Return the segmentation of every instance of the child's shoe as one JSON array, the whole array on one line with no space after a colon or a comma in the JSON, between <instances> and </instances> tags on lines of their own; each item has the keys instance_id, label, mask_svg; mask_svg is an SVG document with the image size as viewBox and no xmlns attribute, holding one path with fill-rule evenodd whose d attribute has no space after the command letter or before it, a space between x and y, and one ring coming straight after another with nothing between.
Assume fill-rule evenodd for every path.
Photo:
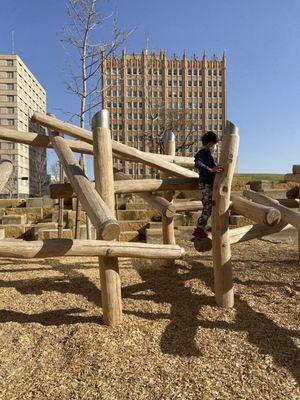
<instances>
[{"instance_id":1,"label":"child's shoe","mask_svg":"<svg viewBox=\"0 0 300 400\"><path fill-rule=\"evenodd\" d=\"M201 229L195 229L193 233L193 236L199 238L207 238L208 236L205 230Z\"/></svg>"}]
</instances>

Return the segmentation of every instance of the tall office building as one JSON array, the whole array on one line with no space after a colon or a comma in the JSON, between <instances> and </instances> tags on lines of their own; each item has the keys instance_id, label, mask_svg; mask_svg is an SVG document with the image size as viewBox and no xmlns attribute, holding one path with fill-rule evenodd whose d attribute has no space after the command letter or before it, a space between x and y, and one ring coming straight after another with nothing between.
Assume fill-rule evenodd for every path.
<instances>
[{"instance_id":1,"label":"tall office building","mask_svg":"<svg viewBox=\"0 0 300 400\"><path fill-rule=\"evenodd\" d=\"M180 60L175 55L168 60L165 51L150 54L144 49L141 54L128 54L123 50L121 59L114 56L107 58L103 57L102 66L102 96L103 108L110 109L111 126L114 139L142 150L154 152L162 152L162 138L165 131L171 130L175 133L178 150L177 154L193 156L201 145L201 137L205 131L212 130L216 132L221 140L226 118L226 57L225 53L220 61L215 57L209 60L204 53L200 60L196 55L191 59L187 59L185 52ZM141 164L136 164L120 160L117 164L118 168L134 177L147 176L153 176L155 171Z\"/></svg>"},{"instance_id":2,"label":"tall office building","mask_svg":"<svg viewBox=\"0 0 300 400\"><path fill-rule=\"evenodd\" d=\"M18 55L0 54L0 125L12 129L25 132L32 131L40 133L44 133L43 129L30 122L30 118L35 111L46 112L46 93L44 89ZM6 187L0 195L2 198L11 195L14 197L26 197L40 195L46 180L47 175L46 170L46 153L45 149L34 148L27 145L8 142L0 140L0 159L9 159L13 162L14 168L13 176Z\"/></svg>"}]
</instances>

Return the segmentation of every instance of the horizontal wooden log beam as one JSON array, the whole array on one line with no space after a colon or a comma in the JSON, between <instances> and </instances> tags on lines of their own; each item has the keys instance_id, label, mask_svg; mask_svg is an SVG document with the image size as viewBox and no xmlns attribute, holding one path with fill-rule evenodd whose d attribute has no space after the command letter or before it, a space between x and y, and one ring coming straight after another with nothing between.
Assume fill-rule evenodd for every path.
<instances>
[{"instance_id":1,"label":"horizontal wooden log beam","mask_svg":"<svg viewBox=\"0 0 300 400\"><path fill-rule=\"evenodd\" d=\"M300 212L288 208L280 204L277 200L269 198L269 197L261 193L250 190L245 190L244 192L244 196L252 200L253 201L263 205L273 207L279 210L281 214L282 221L286 223L290 224L294 226L299 230L300 230Z\"/></svg>"},{"instance_id":2,"label":"horizontal wooden log beam","mask_svg":"<svg viewBox=\"0 0 300 400\"><path fill-rule=\"evenodd\" d=\"M200 201L194 200L196 201L186 201L174 202L177 211L199 211L201 208L202 210L202 202Z\"/></svg>"},{"instance_id":3,"label":"horizontal wooden log beam","mask_svg":"<svg viewBox=\"0 0 300 400\"><path fill-rule=\"evenodd\" d=\"M142 192L151 192L168 190L189 191L198 189L198 178L165 178L163 179L149 179L127 180L116 180L114 183L115 194L137 193ZM49 186L50 190L50 197L55 199L72 197L74 193L72 186L68 183L63 184L52 184ZM181 203L175 203L179 205Z\"/></svg>"},{"instance_id":4,"label":"horizontal wooden log beam","mask_svg":"<svg viewBox=\"0 0 300 400\"><path fill-rule=\"evenodd\" d=\"M160 259L177 259L184 257L184 249L177 245L170 245L152 244L128 242L122 242L95 240L50 239L41 241L27 241L16 239L0 241L0 257L4 257L24 259L68 256L87 256L128 257L137 258Z\"/></svg>"},{"instance_id":5,"label":"horizontal wooden log beam","mask_svg":"<svg viewBox=\"0 0 300 400\"><path fill-rule=\"evenodd\" d=\"M40 134L33 132L26 132L26 134L23 132L10 129L4 127L0 127L0 139L5 140L12 142L26 144L35 147L52 148L50 141L48 136ZM76 140L71 140L65 139L68 145L72 151L85 154L93 154L93 149L92 145L82 141Z\"/></svg>"},{"instance_id":6,"label":"horizontal wooden log beam","mask_svg":"<svg viewBox=\"0 0 300 400\"><path fill-rule=\"evenodd\" d=\"M231 210L237 214L242 215L247 218L257 223L260 223L271 226L279 223L281 219L281 215L280 211L272 207L259 204L250 201L246 199L239 196L232 196L231 201Z\"/></svg>"},{"instance_id":7,"label":"horizontal wooden log beam","mask_svg":"<svg viewBox=\"0 0 300 400\"><path fill-rule=\"evenodd\" d=\"M166 161L155 154L147 153L115 141L112 141L112 147L114 155L131 160L131 161L140 162L149 166L156 168L173 176L192 177L198 177L197 173L173 163ZM93 140L91 132L72 124L66 123L54 117L36 112L31 120L54 131L66 133L72 136L92 144Z\"/></svg>"},{"instance_id":8,"label":"horizontal wooden log beam","mask_svg":"<svg viewBox=\"0 0 300 400\"><path fill-rule=\"evenodd\" d=\"M115 180L114 185L116 194L134 193L143 192L168 191L172 191L197 190L199 178L165 178L161 179L149 179L125 180Z\"/></svg>"}]
</instances>

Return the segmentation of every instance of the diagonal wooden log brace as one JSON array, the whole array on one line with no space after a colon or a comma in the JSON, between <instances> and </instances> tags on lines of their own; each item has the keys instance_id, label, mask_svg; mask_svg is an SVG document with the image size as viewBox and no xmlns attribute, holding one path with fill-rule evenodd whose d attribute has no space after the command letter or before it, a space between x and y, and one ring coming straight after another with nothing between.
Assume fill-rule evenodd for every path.
<instances>
[{"instance_id":1,"label":"diagonal wooden log brace","mask_svg":"<svg viewBox=\"0 0 300 400\"><path fill-rule=\"evenodd\" d=\"M198 177L198 173L197 173L174 163L167 161L155 154L147 153L123 144L112 140L112 148L114 156L145 164L158 169L173 176L190 177ZM32 118L32 121L56 131L63 132L91 144L93 143L93 138L91 132L82 128L76 126L62 121L56 118L41 113L35 112Z\"/></svg>"},{"instance_id":2,"label":"diagonal wooden log brace","mask_svg":"<svg viewBox=\"0 0 300 400\"><path fill-rule=\"evenodd\" d=\"M120 231L120 227L113 214L95 189L92 184L83 172L76 159L64 138L54 135L49 130L49 138L54 149L75 192L84 209L91 220L96 229L100 232L101 236L104 240L112 240L118 238Z\"/></svg>"},{"instance_id":3,"label":"diagonal wooden log brace","mask_svg":"<svg viewBox=\"0 0 300 400\"><path fill-rule=\"evenodd\" d=\"M243 193L245 197L246 197L257 203L272 207L280 211L282 221L292 225L299 230L300 230L300 212L292 209L290 209L280 204L279 205L279 201L272 199L265 195L251 190L245 190Z\"/></svg>"},{"instance_id":4,"label":"diagonal wooden log brace","mask_svg":"<svg viewBox=\"0 0 300 400\"><path fill-rule=\"evenodd\" d=\"M270 226L278 224L281 220L281 215L280 211L273 207L259 204L250 201L240 196L232 196L231 199L230 209L237 214L242 215L251 220L257 223L261 223Z\"/></svg>"},{"instance_id":5,"label":"diagonal wooden log brace","mask_svg":"<svg viewBox=\"0 0 300 400\"><path fill-rule=\"evenodd\" d=\"M167 217L170 218L174 216L176 212L176 207L170 202L166 199L160 196L153 195L150 193L144 192L140 192L136 194L148 203L148 204L162 215ZM118 171L115 167L114 170L115 184L117 184L118 180L123 181L123 180L127 181L131 181L132 179L131 177L120 171Z\"/></svg>"}]
</instances>

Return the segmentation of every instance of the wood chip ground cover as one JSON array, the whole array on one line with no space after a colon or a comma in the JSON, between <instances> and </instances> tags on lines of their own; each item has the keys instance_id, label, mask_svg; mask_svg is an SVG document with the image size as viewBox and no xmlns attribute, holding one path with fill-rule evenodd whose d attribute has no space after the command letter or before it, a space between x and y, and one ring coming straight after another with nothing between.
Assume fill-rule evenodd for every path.
<instances>
[{"instance_id":1,"label":"wood chip ground cover","mask_svg":"<svg viewBox=\"0 0 300 400\"><path fill-rule=\"evenodd\" d=\"M198 255L189 242L182 243L186 248L188 257L172 266L155 261L120 259L124 315L123 325L113 329L102 325L97 258L66 258L28 261L0 259L0 285L1 289L0 322L0 398L5 400L20 399L101 399L105 400L132 399L211 399L299 399L300 358L299 353L299 300L300 278L296 247L289 244L253 241L233 247L233 256L236 303L233 310L218 309L214 303L212 288L212 254Z\"/></svg>"}]
</instances>

